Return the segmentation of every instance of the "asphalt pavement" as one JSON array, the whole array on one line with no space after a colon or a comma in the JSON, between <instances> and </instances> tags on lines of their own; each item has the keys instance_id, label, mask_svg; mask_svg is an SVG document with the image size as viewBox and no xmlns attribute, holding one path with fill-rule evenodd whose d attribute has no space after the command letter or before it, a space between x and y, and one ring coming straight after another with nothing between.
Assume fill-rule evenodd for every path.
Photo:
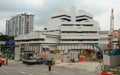
<instances>
[{"instance_id":1,"label":"asphalt pavement","mask_svg":"<svg viewBox=\"0 0 120 75\"><path fill-rule=\"evenodd\" d=\"M48 66L43 64L44 65L26 65L21 62L22 61L17 61L9 60L9 61L8 65L4 65L1 67L0 68L0 75L99 75L93 72L88 72L84 70L74 69L67 68L63 67L60 67L52 66L52 70L50 71L48 71Z\"/></svg>"}]
</instances>

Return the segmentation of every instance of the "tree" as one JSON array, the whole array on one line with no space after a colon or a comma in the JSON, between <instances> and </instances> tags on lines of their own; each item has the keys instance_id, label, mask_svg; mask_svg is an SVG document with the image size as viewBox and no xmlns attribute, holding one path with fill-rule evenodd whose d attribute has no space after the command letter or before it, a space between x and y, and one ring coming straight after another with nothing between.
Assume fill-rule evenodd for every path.
<instances>
[{"instance_id":1,"label":"tree","mask_svg":"<svg viewBox=\"0 0 120 75\"><path fill-rule=\"evenodd\" d=\"M0 41L3 41L14 40L14 37L12 36L4 35L0 35Z\"/></svg>"}]
</instances>

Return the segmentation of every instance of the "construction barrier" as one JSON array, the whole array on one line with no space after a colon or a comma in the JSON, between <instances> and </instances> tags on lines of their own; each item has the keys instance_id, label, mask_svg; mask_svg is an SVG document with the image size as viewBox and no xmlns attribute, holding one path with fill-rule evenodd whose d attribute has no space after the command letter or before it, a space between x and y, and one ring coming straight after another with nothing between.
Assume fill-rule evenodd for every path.
<instances>
[{"instance_id":1,"label":"construction barrier","mask_svg":"<svg viewBox=\"0 0 120 75\"><path fill-rule=\"evenodd\" d=\"M0 59L2 65L5 65L5 60Z\"/></svg>"},{"instance_id":2,"label":"construction barrier","mask_svg":"<svg viewBox=\"0 0 120 75\"><path fill-rule=\"evenodd\" d=\"M63 59L61 59L62 64L63 63Z\"/></svg>"},{"instance_id":3,"label":"construction barrier","mask_svg":"<svg viewBox=\"0 0 120 75\"><path fill-rule=\"evenodd\" d=\"M85 57L80 57L80 62L85 62Z\"/></svg>"},{"instance_id":4,"label":"construction barrier","mask_svg":"<svg viewBox=\"0 0 120 75\"><path fill-rule=\"evenodd\" d=\"M49 60L45 60L44 62L46 66L47 65L49 64Z\"/></svg>"},{"instance_id":5,"label":"construction barrier","mask_svg":"<svg viewBox=\"0 0 120 75\"><path fill-rule=\"evenodd\" d=\"M112 75L114 74L110 74L106 72L101 72L101 75Z\"/></svg>"}]
</instances>

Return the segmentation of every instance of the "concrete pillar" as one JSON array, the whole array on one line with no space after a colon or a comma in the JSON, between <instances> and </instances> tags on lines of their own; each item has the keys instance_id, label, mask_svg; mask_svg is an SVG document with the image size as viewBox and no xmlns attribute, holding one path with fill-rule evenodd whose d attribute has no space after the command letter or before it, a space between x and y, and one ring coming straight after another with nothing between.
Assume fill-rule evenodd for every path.
<instances>
[{"instance_id":1,"label":"concrete pillar","mask_svg":"<svg viewBox=\"0 0 120 75\"><path fill-rule=\"evenodd\" d=\"M21 45L19 45L15 47L15 60L20 60L20 53Z\"/></svg>"}]
</instances>

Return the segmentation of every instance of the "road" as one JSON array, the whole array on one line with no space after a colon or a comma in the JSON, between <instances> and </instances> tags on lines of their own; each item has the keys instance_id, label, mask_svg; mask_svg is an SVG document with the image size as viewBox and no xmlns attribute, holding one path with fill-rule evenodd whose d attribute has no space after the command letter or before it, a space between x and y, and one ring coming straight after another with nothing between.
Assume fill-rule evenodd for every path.
<instances>
[{"instance_id":1,"label":"road","mask_svg":"<svg viewBox=\"0 0 120 75\"><path fill-rule=\"evenodd\" d=\"M48 66L44 65L26 65L21 63L23 62L13 61L9 61L9 64L7 65L3 65L5 66L0 67L0 75L98 75L98 74L86 72L87 71L77 69L73 69L61 67L58 67L52 66L52 70L50 71L48 71Z\"/></svg>"}]
</instances>

